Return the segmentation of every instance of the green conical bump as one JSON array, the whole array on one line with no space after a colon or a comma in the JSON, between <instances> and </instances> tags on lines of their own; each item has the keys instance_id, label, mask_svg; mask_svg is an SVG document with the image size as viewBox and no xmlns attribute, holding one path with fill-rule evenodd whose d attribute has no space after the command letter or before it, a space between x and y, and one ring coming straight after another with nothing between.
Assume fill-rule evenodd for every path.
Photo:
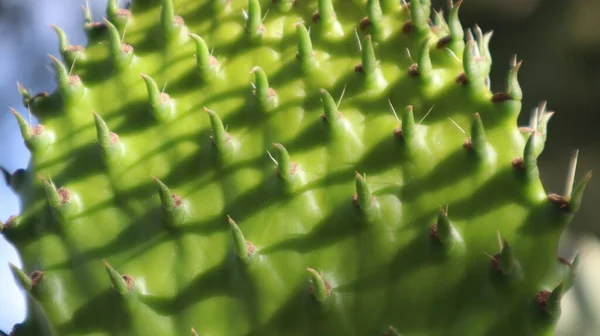
<instances>
[{"instance_id":1,"label":"green conical bump","mask_svg":"<svg viewBox=\"0 0 600 336\"><path fill-rule=\"evenodd\" d=\"M95 112L93 112L94 119L96 128L97 139L99 145L102 150L104 157L111 162L113 162L121 158L124 152L124 147L117 134L109 131L108 127L103 119Z\"/></svg>"},{"instance_id":2,"label":"green conical bump","mask_svg":"<svg viewBox=\"0 0 600 336\"><path fill-rule=\"evenodd\" d=\"M293 7L296 1L297 0L272 0L277 6L277 8L280 12L285 13L289 12Z\"/></svg>"},{"instance_id":3,"label":"green conical bump","mask_svg":"<svg viewBox=\"0 0 600 336\"><path fill-rule=\"evenodd\" d=\"M172 119L175 115L175 109L174 104L172 100L169 95L164 92L160 91L156 83L152 78L144 74L140 74L145 83L147 92L148 102L149 100L150 109L152 114L157 120L164 121Z\"/></svg>"},{"instance_id":4,"label":"green conical bump","mask_svg":"<svg viewBox=\"0 0 600 336\"><path fill-rule=\"evenodd\" d=\"M116 27L109 21L105 19L104 22L108 29L109 41L109 47L112 60L114 67L119 70L123 70L129 66L133 60L133 46L130 44L122 43L120 34Z\"/></svg>"},{"instance_id":5,"label":"green conical bump","mask_svg":"<svg viewBox=\"0 0 600 336\"><path fill-rule=\"evenodd\" d=\"M246 240L241 230L234 220L229 216L227 216L232 232L233 241L236 254L242 259L246 259L247 258L254 253L254 245Z\"/></svg>"},{"instance_id":6,"label":"green conical bump","mask_svg":"<svg viewBox=\"0 0 600 336\"><path fill-rule=\"evenodd\" d=\"M486 157L487 144L486 139L484 127L479 113L475 113L473 116L473 121L471 125L471 137L466 141L464 145L468 150L472 150L478 158L482 159Z\"/></svg>"},{"instance_id":7,"label":"green conical bump","mask_svg":"<svg viewBox=\"0 0 600 336\"><path fill-rule=\"evenodd\" d=\"M182 197L178 195L171 192L167 185L157 178L153 176L153 179L158 186L159 197L162 209L165 215L165 218L167 222L167 227L175 224L180 224L186 219L187 213L186 205Z\"/></svg>"},{"instance_id":8,"label":"green conical bump","mask_svg":"<svg viewBox=\"0 0 600 336\"><path fill-rule=\"evenodd\" d=\"M355 195L355 204L359 207L365 212L369 212L374 208L375 198L371 191L370 187L366 180L366 177L363 177L360 173L356 172L355 175L356 176L355 181L356 194Z\"/></svg>"},{"instance_id":9,"label":"green conical bump","mask_svg":"<svg viewBox=\"0 0 600 336\"><path fill-rule=\"evenodd\" d=\"M221 148L229 141L229 136L225 129L221 120L217 114L213 111L205 107L204 110L208 115L210 119L211 126L213 133L212 139L214 144L218 147Z\"/></svg>"},{"instance_id":10,"label":"green conical bump","mask_svg":"<svg viewBox=\"0 0 600 336\"><path fill-rule=\"evenodd\" d=\"M29 292L32 288L34 285L32 279L26 274L12 263L9 263L9 266L13 275L15 278L19 283L24 290Z\"/></svg>"},{"instance_id":11,"label":"green conical bump","mask_svg":"<svg viewBox=\"0 0 600 336\"><path fill-rule=\"evenodd\" d=\"M20 96L21 94L23 105L26 107L28 107L31 101L32 97L31 93L26 89L18 82L17 81L17 85Z\"/></svg>"},{"instance_id":12,"label":"green conical bump","mask_svg":"<svg viewBox=\"0 0 600 336\"><path fill-rule=\"evenodd\" d=\"M39 124L34 127L30 127L22 116L15 110L11 108L11 111L15 117L17 121L23 139L26 146L34 155L39 154L43 154L53 142L54 138L53 134L49 131L45 129L44 125Z\"/></svg>"},{"instance_id":13,"label":"green conical bump","mask_svg":"<svg viewBox=\"0 0 600 336\"><path fill-rule=\"evenodd\" d=\"M212 81L216 76L216 75L219 70L219 64L215 57L210 54L208 47L203 39L200 36L193 34L188 35L193 39L196 46L196 59L197 69L201 79L204 83L208 83Z\"/></svg>"},{"instance_id":14,"label":"green conical bump","mask_svg":"<svg viewBox=\"0 0 600 336\"><path fill-rule=\"evenodd\" d=\"M273 88L269 87L269 82L266 74L264 70L257 66L252 68L253 69L249 72L255 74L254 93L258 100L262 108L266 110L270 110L276 106L278 101L276 92Z\"/></svg>"},{"instance_id":15,"label":"green conical bump","mask_svg":"<svg viewBox=\"0 0 600 336\"><path fill-rule=\"evenodd\" d=\"M184 42L188 37L187 28L182 17L175 14L173 0L162 0L161 13L161 26L164 37L168 43L177 42Z\"/></svg>"},{"instance_id":16,"label":"green conical bump","mask_svg":"<svg viewBox=\"0 0 600 336\"><path fill-rule=\"evenodd\" d=\"M38 84L16 85L25 106L37 120L28 122L27 109L15 120L31 153L31 163L12 173L0 171L20 199L20 212L0 226L3 236L17 248L25 270L37 270L30 275L15 273L26 286L43 273L43 280L29 292L28 320L16 327L14 336L159 335L303 336L308 335L402 335L407 336L554 335L560 296L571 287L576 270L558 257L557 243L579 208L591 175L575 173L577 153L571 161L564 193L550 195L541 181L537 159L552 136L545 102L529 107L517 78L520 62L515 58L495 58L494 64L510 64L504 88L491 92L492 57L489 46L492 35L474 24L466 31L459 20L460 0L434 12L430 0L239 0L133 0L125 10L110 0L102 22L94 22L87 7L81 16L88 40L80 60L60 28L55 28L63 61L54 58L55 90L34 94L25 89ZM49 135L50 146L35 146ZM497 246L498 231L508 241ZM550 289L564 283L554 295Z\"/></svg>"},{"instance_id":17,"label":"green conical bump","mask_svg":"<svg viewBox=\"0 0 600 336\"><path fill-rule=\"evenodd\" d=\"M558 319L561 313L561 300L564 293L564 284L560 283L551 291L547 291L547 290L539 292L536 299L541 311L549 316L554 319Z\"/></svg>"},{"instance_id":18,"label":"green conical bump","mask_svg":"<svg viewBox=\"0 0 600 336\"><path fill-rule=\"evenodd\" d=\"M505 275L511 275L516 267L517 262L510 246L504 238L502 241L502 249L499 256L499 263L498 268L500 272Z\"/></svg>"},{"instance_id":19,"label":"green conical bump","mask_svg":"<svg viewBox=\"0 0 600 336\"><path fill-rule=\"evenodd\" d=\"M427 22L428 18L428 13L430 9L428 5L424 2L418 1L410 1L411 24L419 35L424 35L428 33L429 29L429 23Z\"/></svg>"},{"instance_id":20,"label":"green conical bump","mask_svg":"<svg viewBox=\"0 0 600 336\"><path fill-rule=\"evenodd\" d=\"M337 105L333 98L328 91L324 89L320 89L321 99L323 106L323 113L322 115L325 121L333 127L339 125L341 116L341 114L338 109Z\"/></svg>"},{"instance_id":21,"label":"green conical bump","mask_svg":"<svg viewBox=\"0 0 600 336\"><path fill-rule=\"evenodd\" d=\"M423 42L419 51L418 60L417 62L418 66L418 75L424 82L428 82L431 80L433 69L430 56L430 48L431 46L429 37Z\"/></svg>"},{"instance_id":22,"label":"green conical bump","mask_svg":"<svg viewBox=\"0 0 600 336\"><path fill-rule=\"evenodd\" d=\"M333 37L338 37L343 35L340 24L337 19L337 17L332 0L317 0L317 10L312 17L313 21L317 22L320 29L325 35Z\"/></svg>"},{"instance_id":23,"label":"green conical bump","mask_svg":"<svg viewBox=\"0 0 600 336\"><path fill-rule=\"evenodd\" d=\"M61 95L65 100L75 102L79 100L84 93L85 88L84 87L79 76L75 75L71 75L63 63L59 61L55 56L49 55L53 62L56 71L55 76L58 83L58 88Z\"/></svg>"},{"instance_id":24,"label":"green conical bump","mask_svg":"<svg viewBox=\"0 0 600 336\"><path fill-rule=\"evenodd\" d=\"M121 34L125 31L129 18L131 14L129 10L119 8L119 0L108 0L106 10L106 16L109 22L111 22L117 29ZM88 25L91 24L91 14L88 7L86 15L86 20L88 23Z\"/></svg>"},{"instance_id":25,"label":"green conical bump","mask_svg":"<svg viewBox=\"0 0 600 336\"><path fill-rule=\"evenodd\" d=\"M449 220L445 209L440 208L438 213L438 217L433 234L435 238L437 238L442 244L447 245L451 243L453 239L452 234L453 236L453 229L451 224Z\"/></svg>"},{"instance_id":26,"label":"green conical bump","mask_svg":"<svg viewBox=\"0 0 600 336\"><path fill-rule=\"evenodd\" d=\"M366 89L370 91L378 91L383 89L387 83L384 78L375 55L372 39L370 35L367 35L363 40L361 57L362 63L354 69L364 77L364 84Z\"/></svg>"},{"instance_id":27,"label":"green conical bump","mask_svg":"<svg viewBox=\"0 0 600 336\"><path fill-rule=\"evenodd\" d=\"M85 47L78 45L70 45L68 41L67 37L64 31L59 27L55 25L51 25L57 34L59 41L59 49L64 61L68 64L72 64L77 61L78 62L86 60Z\"/></svg>"},{"instance_id":28,"label":"green conical bump","mask_svg":"<svg viewBox=\"0 0 600 336\"><path fill-rule=\"evenodd\" d=\"M262 11L260 3L258 0L248 0L247 16L246 23L246 31L251 40L256 40L262 37L265 33L265 28L262 22Z\"/></svg>"},{"instance_id":29,"label":"green conical bump","mask_svg":"<svg viewBox=\"0 0 600 336\"><path fill-rule=\"evenodd\" d=\"M316 66L316 61L310 36L306 28L303 23L296 24L297 37L298 41L297 43L298 47L298 51L296 57L301 61L304 68L308 70Z\"/></svg>"},{"instance_id":30,"label":"green conical bump","mask_svg":"<svg viewBox=\"0 0 600 336\"><path fill-rule=\"evenodd\" d=\"M329 286L324 280L321 275L315 270L311 268L307 268L308 273L309 271L311 281L310 288L311 293L317 301L324 301L330 294L331 290Z\"/></svg>"},{"instance_id":31,"label":"green conical bump","mask_svg":"<svg viewBox=\"0 0 600 336\"><path fill-rule=\"evenodd\" d=\"M123 276L116 271L108 262L104 261L104 266L109 278L111 283L113 287L119 294L124 295L128 294L133 287L134 283L133 282L133 278Z\"/></svg>"},{"instance_id":32,"label":"green conical bump","mask_svg":"<svg viewBox=\"0 0 600 336\"><path fill-rule=\"evenodd\" d=\"M368 31L369 35L370 35L378 42L383 36L383 30L381 21L383 16L380 0L367 0L367 16L361 23L361 28Z\"/></svg>"},{"instance_id":33,"label":"green conical bump","mask_svg":"<svg viewBox=\"0 0 600 336\"><path fill-rule=\"evenodd\" d=\"M401 135L405 142L409 144L413 141L417 125L415 123L413 110L413 106L409 105L405 109L402 119L401 130Z\"/></svg>"}]
</instances>

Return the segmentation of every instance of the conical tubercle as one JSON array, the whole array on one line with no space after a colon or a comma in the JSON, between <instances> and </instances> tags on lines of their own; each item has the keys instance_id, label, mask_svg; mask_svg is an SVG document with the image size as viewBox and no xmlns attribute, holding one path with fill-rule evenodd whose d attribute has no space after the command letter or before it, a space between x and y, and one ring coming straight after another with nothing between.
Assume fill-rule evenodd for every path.
<instances>
[{"instance_id":1,"label":"conical tubercle","mask_svg":"<svg viewBox=\"0 0 600 336\"><path fill-rule=\"evenodd\" d=\"M234 245L234 249L237 256L241 259L246 259L252 255L255 251L255 246L251 242L247 241L237 223L228 215L227 216L228 222L230 226L232 233L232 237Z\"/></svg>"}]
</instances>

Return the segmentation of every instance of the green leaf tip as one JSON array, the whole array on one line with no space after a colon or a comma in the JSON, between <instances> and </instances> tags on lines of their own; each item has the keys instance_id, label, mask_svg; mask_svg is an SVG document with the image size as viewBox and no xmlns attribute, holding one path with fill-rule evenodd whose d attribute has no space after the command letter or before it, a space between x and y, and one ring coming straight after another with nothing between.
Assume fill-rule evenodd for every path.
<instances>
[{"instance_id":1,"label":"green leaf tip","mask_svg":"<svg viewBox=\"0 0 600 336\"><path fill-rule=\"evenodd\" d=\"M30 293L34 287L35 288L39 284L43 277L44 272L40 271L34 271L29 275L24 272L13 264L9 262L9 266L12 273L14 277L18 282L24 290Z\"/></svg>"},{"instance_id":2,"label":"green leaf tip","mask_svg":"<svg viewBox=\"0 0 600 336\"><path fill-rule=\"evenodd\" d=\"M134 287L135 282L133 277L126 275L122 275L113 268L108 262L104 260L104 267L107 273L113 288L121 295L125 295L129 293Z\"/></svg>"},{"instance_id":3,"label":"green leaf tip","mask_svg":"<svg viewBox=\"0 0 600 336\"><path fill-rule=\"evenodd\" d=\"M430 55L431 42L431 38L426 38L422 43L419 50L418 56L417 63L410 66L408 72L412 77L417 77L422 79L426 83L430 81L432 77L433 73L433 68Z\"/></svg>"},{"instance_id":4,"label":"green leaf tip","mask_svg":"<svg viewBox=\"0 0 600 336\"><path fill-rule=\"evenodd\" d=\"M509 244L506 239L502 239L502 249L498 257L498 269L501 273L505 275L509 275L513 272L515 268L517 263L515 257Z\"/></svg>"},{"instance_id":5,"label":"green leaf tip","mask_svg":"<svg viewBox=\"0 0 600 336\"><path fill-rule=\"evenodd\" d=\"M364 79L364 84L369 91L380 91L387 85L379 66L379 62L376 58L371 35L366 35L363 40L361 51L361 63L355 67L355 72L363 75Z\"/></svg>"},{"instance_id":6,"label":"green leaf tip","mask_svg":"<svg viewBox=\"0 0 600 336\"><path fill-rule=\"evenodd\" d=\"M331 95L327 90L323 88L319 90L321 98L323 105L323 110L322 119L332 126L339 125L342 116L340 111L339 111L336 103Z\"/></svg>"},{"instance_id":7,"label":"green leaf tip","mask_svg":"<svg viewBox=\"0 0 600 336\"><path fill-rule=\"evenodd\" d=\"M518 80L518 72L522 64L522 60L517 62L516 54L512 61L512 66L508 76L507 83L507 94L514 100L521 101L523 97L523 93Z\"/></svg>"},{"instance_id":8,"label":"green leaf tip","mask_svg":"<svg viewBox=\"0 0 600 336\"><path fill-rule=\"evenodd\" d=\"M273 2L276 6L278 10L282 13L286 13L290 11L292 9L296 2L296 0L272 0Z\"/></svg>"},{"instance_id":9,"label":"green leaf tip","mask_svg":"<svg viewBox=\"0 0 600 336\"><path fill-rule=\"evenodd\" d=\"M536 145L535 143L536 137L540 136L537 132L532 132L527 141L525 145L523 156L517 158L512 161L512 165L515 170L519 173L528 181L534 181L539 175L539 171L537 165Z\"/></svg>"},{"instance_id":10,"label":"green leaf tip","mask_svg":"<svg viewBox=\"0 0 600 336\"><path fill-rule=\"evenodd\" d=\"M314 68L316 65L316 61L312 43L309 33L306 27L303 23L300 22L295 25L296 26L297 38L298 39L297 46L298 50L296 56L296 58L302 62L302 66L307 70Z\"/></svg>"},{"instance_id":11,"label":"green leaf tip","mask_svg":"<svg viewBox=\"0 0 600 336\"><path fill-rule=\"evenodd\" d=\"M416 32L420 35L424 35L428 33L430 29L429 25L428 20L430 9L430 3L424 2L417 0L410 1L411 27L416 28Z\"/></svg>"},{"instance_id":12,"label":"green leaf tip","mask_svg":"<svg viewBox=\"0 0 600 336\"><path fill-rule=\"evenodd\" d=\"M31 127L27 122L17 111L12 108L10 108L11 113L15 116L22 138L27 149L34 155L42 155L54 142L54 134L48 130L41 124Z\"/></svg>"},{"instance_id":13,"label":"green leaf tip","mask_svg":"<svg viewBox=\"0 0 600 336\"><path fill-rule=\"evenodd\" d=\"M414 118L414 109L412 105L408 105L405 109L402 118L400 130L396 132L396 136L404 140L405 143L410 144L413 140L415 136L416 128L416 124Z\"/></svg>"},{"instance_id":14,"label":"green leaf tip","mask_svg":"<svg viewBox=\"0 0 600 336\"><path fill-rule=\"evenodd\" d=\"M255 41L261 38L266 32L265 27L262 23L262 11L260 3L258 0L248 0L248 9L246 15L246 31L251 41Z\"/></svg>"},{"instance_id":15,"label":"green leaf tip","mask_svg":"<svg viewBox=\"0 0 600 336\"><path fill-rule=\"evenodd\" d=\"M175 14L173 0L162 0L161 11L161 28L167 43L178 42L183 43L189 36L185 23L184 19L180 16Z\"/></svg>"},{"instance_id":16,"label":"green leaf tip","mask_svg":"<svg viewBox=\"0 0 600 336\"><path fill-rule=\"evenodd\" d=\"M92 111L94 118L95 125L96 129L97 140L100 147L103 153L105 159L110 161L114 161L122 157L124 150L124 146L117 134L110 131L106 123L96 111Z\"/></svg>"},{"instance_id":17,"label":"green leaf tip","mask_svg":"<svg viewBox=\"0 0 600 336\"><path fill-rule=\"evenodd\" d=\"M199 76L203 83L208 83L212 81L216 76L219 70L219 63L215 57L211 55L208 47L204 39L199 36L195 34L189 34L195 44L196 48L196 66Z\"/></svg>"},{"instance_id":18,"label":"green leaf tip","mask_svg":"<svg viewBox=\"0 0 600 336\"><path fill-rule=\"evenodd\" d=\"M537 293L536 297L536 301L539 308L542 313L548 316L554 320L558 320L560 316L562 311L561 306L561 301L565 291L564 283L560 282L552 291L548 290L543 290Z\"/></svg>"},{"instance_id":19,"label":"green leaf tip","mask_svg":"<svg viewBox=\"0 0 600 336\"><path fill-rule=\"evenodd\" d=\"M471 135L469 139L468 138L462 146L469 151L473 152L477 157L482 159L485 158L486 154L487 145L484 127L479 113L473 113L473 120L471 126Z\"/></svg>"},{"instance_id":20,"label":"green leaf tip","mask_svg":"<svg viewBox=\"0 0 600 336\"><path fill-rule=\"evenodd\" d=\"M48 203L56 220L61 223L66 221L70 217L81 212L81 203L77 194L76 194L66 187L61 187L57 189L53 182L44 178L40 175L37 176L41 181L43 185Z\"/></svg>"},{"instance_id":21,"label":"green leaf tip","mask_svg":"<svg viewBox=\"0 0 600 336\"><path fill-rule=\"evenodd\" d=\"M213 134L211 137L212 142L216 147L221 149L229 142L231 138L229 133L225 129L221 119L214 111L204 107L204 111L208 114Z\"/></svg>"},{"instance_id":22,"label":"green leaf tip","mask_svg":"<svg viewBox=\"0 0 600 336\"><path fill-rule=\"evenodd\" d=\"M156 177L152 176L153 180L157 183L158 187L159 195L162 207L166 212L170 212L174 211L177 207L181 206L182 200L178 195L172 193L165 183L164 183Z\"/></svg>"},{"instance_id":23,"label":"green leaf tip","mask_svg":"<svg viewBox=\"0 0 600 336\"><path fill-rule=\"evenodd\" d=\"M80 77L76 75L71 75L63 63L51 54L47 55L50 57L53 63L55 70L55 77L57 81L58 85L58 89L62 98L66 100L76 101L80 99L83 95L84 91L84 87Z\"/></svg>"},{"instance_id":24,"label":"green leaf tip","mask_svg":"<svg viewBox=\"0 0 600 336\"><path fill-rule=\"evenodd\" d=\"M156 177L154 176L151 178L154 180L158 187L159 198L161 203L161 207L165 216L166 223L168 227L172 227L173 225L180 224L184 223L187 218L188 214L188 210L185 202L183 198L177 194L173 193L166 184Z\"/></svg>"},{"instance_id":25,"label":"green leaf tip","mask_svg":"<svg viewBox=\"0 0 600 336\"><path fill-rule=\"evenodd\" d=\"M256 66L251 69L250 73L255 75L254 94L259 102L262 108L267 111L273 108L277 105L278 99L276 91L273 88L269 87L269 83L268 78L264 70L260 66Z\"/></svg>"},{"instance_id":26,"label":"green leaf tip","mask_svg":"<svg viewBox=\"0 0 600 336\"><path fill-rule=\"evenodd\" d=\"M51 24L51 28L56 32L59 42L59 50L63 58L66 63L72 64L77 61L78 62L86 60L85 48L80 45L70 45L67 38L66 33L59 27L55 25Z\"/></svg>"},{"instance_id":27,"label":"green leaf tip","mask_svg":"<svg viewBox=\"0 0 600 336\"><path fill-rule=\"evenodd\" d=\"M331 292L331 288L329 284L323 279L322 275L312 268L306 268L310 275L310 281L309 290L310 292L316 300L321 302L325 300L329 296Z\"/></svg>"},{"instance_id":28,"label":"green leaf tip","mask_svg":"<svg viewBox=\"0 0 600 336\"><path fill-rule=\"evenodd\" d=\"M20 94L22 98L22 102L24 107L29 107L31 101L33 97L32 96L30 92L26 89L18 82L17 81L17 86L19 93Z\"/></svg>"},{"instance_id":29,"label":"green leaf tip","mask_svg":"<svg viewBox=\"0 0 600 336\"><path fill-rule=\"evenodd\" d=\"M227 216L228 222L230 226L232 232L232 236L234 244L235 254L241 259L246 259L252 255L255 251L255 247L253 244L246 240L241 230L234 220L228 215Z\"/></svg>"},{"instance_id":30,"label":"green leaf tip","mask_svg":"<svg viewBox=\"0 0 600 336\"><path fill-rule=\"evenodd\" d=\"M431 231L431 235L444 245L450 243L452 240L452 231L453 229L448 217L446 210L441 206L438 211L438 217L436 223L432 226Z\"/></svg>"},{"instance_id":31,"label":"green leaf tip","mask_svg":"<svg viewBox=\"0 0 600 336\"><path fill-rule=\"evenodd\" d=\"M133 60L134 50L132 45L126 43L122 43L119 31L117 29L108 19L104 19L104 23L108 29L109 44L109 48L114 67L118 70L123 70L131 64Z\"/></svg>"},{"instance_id":32,"label":"green leaf tip","mask_svg":"<svg viewBox=\"0 0 600 336\"><path fill-rule=\"evenodd\" d=\"M571 158L565 185L564 195L552 194L548 194L548 199L560 209L571 214L578 212L582 202L585 189L592 177L592 171L588 171L581 180L576 183L575 178L577 167L579 150L576 150Z\"/></svg>"},{"instance_id":33,"label":"green leaf tip","mask_svg":"<svg viewBox=\"0 0 600 336\"><path fill-rule=\"evenodd\" d=\"M356 192L354 196L354 204L360 208L364 211L369 211L374 207L375 197L372 192L370 187L366 180L366 175L362 176L359 172L355 172L355 184Z\"/></svg>"},{"instance_id":34,"label":"green leaf tip","mask_svg":"<svg viewBox=\"0 0 600 336\"><path fill-rule=\"evenodd\" d=\"M20 227L21 223L21 218L22 217L13 215L9 217L5 223L0 222L0 233L5 233L9 231L10 230L11 232Z\"/></svg>"},{"instance_id":35,"label":"green leaf tip","mask_svg":"<svg viewBox=\"0 0 600 336\"><path fill-rule=\"evenodd\" d=\"M297 168L298 168L296 163L292 162L289 154L287 150L282 144L278 143L274 143L273 146L278 154L277 167L277 174L284 180L290 180L293 176L297 174Z\"/></svg>"},{"instance_id":36,"label":"green leaf tip","mask_svg":"<svg viewBox=\"0 0 600 336\"><path fill-rule=\"evenodd\" d=\"M160 91L156 83L149 75L141 74L142 79L143 79L146 86L148 101L151 114L159 121L165 121L172 120L175 115L175 109L174 102L167 93Z\"/></svg>"},{"instance_id":37,"label":"green leaf tip","mask_svg":"<svg viewBox=\"0 0 600 336\"><path fill-rule=\"evenodd\" d=\"M383 37L383 29L381 21L383 16L382 7L379 0L368 0L366 6L367 16L361 21L360 26L361 30L366 32L373 37L373 39L377 41L381 41Z\"/></svg>"},{"instance_id":38,"label":"green leaf tip","mask_svg":"<svg viewBox=\"0 0 600 336\"><path fill-rule=\"evenodd\" d=\"M128 21L131 16L131 12L126 9L119 8L118 4L119 0L108 0L106 8L107 19L117 28L119 32L123 32ZM91 11L89 14L89 21L91 21ZM86 22L88 20L86 14Z\"/></svg>"}]
</instances>

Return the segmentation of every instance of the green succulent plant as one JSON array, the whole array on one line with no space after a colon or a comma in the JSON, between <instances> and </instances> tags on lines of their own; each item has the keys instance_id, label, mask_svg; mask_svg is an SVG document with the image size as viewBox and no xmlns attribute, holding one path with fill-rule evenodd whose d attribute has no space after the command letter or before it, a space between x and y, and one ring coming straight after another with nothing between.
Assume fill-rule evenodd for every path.
<instances>
[{"instance_id":1,"label":"green succulent plant","mask_svg":"<svg viewBox=\"0 0 600 336\"><path fill-rule=\"evenodd\" d=\"M11 269L29 297L28 319L14 328L14 335L461 335L551 335L560 313L561 298L572 284L576 264L557 257L558 239L579 208L590 173L575 181L576 155L572 159L564 194L547 193L540 179L536 161L544 146L551 114L544 103L534 109L529 126L518 127L522 93L517 77L521 61L511 60L505 87L492 92L489 77L492 61L488 45L492 36L478 28L464 30L457 15L462 2L450 3L447 13L432 10L430 0L320 0L306 1L284 0L136 0L129 9L119 9L116 0L109 0L105 21L93 23L86 11L87 46L72 46L58 26L61 57L52 57L57 85L53 92L34 94L19 86L25 105L41 123L33 125L13 109L32 159L29 167L4 175L22 203L22 213L5 221L1 233L18 248L24 267Z\"/></svg>"}]
</instances>

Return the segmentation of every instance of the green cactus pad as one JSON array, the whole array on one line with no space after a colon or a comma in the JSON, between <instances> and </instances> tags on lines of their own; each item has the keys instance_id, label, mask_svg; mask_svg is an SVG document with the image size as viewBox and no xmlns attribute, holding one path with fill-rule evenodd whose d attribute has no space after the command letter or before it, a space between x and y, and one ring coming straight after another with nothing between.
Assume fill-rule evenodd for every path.
<instances>
[{"instance_id":1,"label":"green cactus pad","mask_svg":"<svg viewBox=\"0 0 600 336\"><path fill-rule=\"evenodd\" d=\"M518 127L522 93L516 76L521 63L515 59L506 71L506 87L491 90L488 78L492 62L488 46L491 36L477 27L465 31L458 20L459 2L446 9L448 18L432 9L429 1L367 0L195 0L137 0L130 9L119 9L115 0L109 2L105 22L86 21L87 46L71 47L63 31L56 26L62 59L53 58L58 87L50 94L32 95L19 85L26 106L38 117L41 125L29 125L17 114L23 137L33 157L29 169L5 176L21 199L23 212L2 225L2 233L19 249L25 268L10 267L31 298L28 321L15 327L16 335L204 335L209 336L234 335L551 335L560 313L560 298L572 283L573 268L556 256L559 237L578 209L589 174L575 181L576 156L572 162L565 194L548 194L541 183L536 162L546 140L546 125L552 114L543 105L536 109L528 127Z\"/></svg>"}]
</instances>

